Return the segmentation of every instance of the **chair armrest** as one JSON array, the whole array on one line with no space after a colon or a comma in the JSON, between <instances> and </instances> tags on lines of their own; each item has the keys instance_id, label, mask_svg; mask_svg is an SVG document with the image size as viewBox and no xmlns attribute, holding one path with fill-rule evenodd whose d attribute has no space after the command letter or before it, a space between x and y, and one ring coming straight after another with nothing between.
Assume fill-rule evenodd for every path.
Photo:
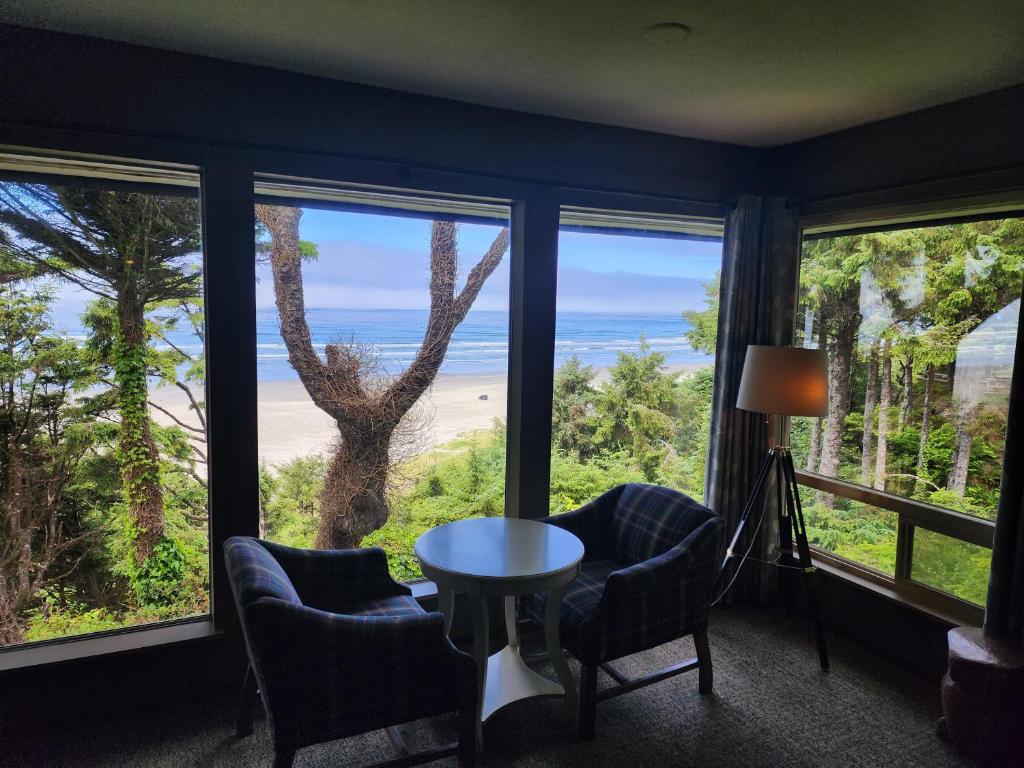
<instances>
[{"instance_id":1,"label":"chair armrest","mask_svg":"<svg viewBox=\"0 0 1024 768\"><path fill-rule=\"evenodd\" d=\"M668 585L685 577L688 572L698 571L694 576L699 579L710 579L710 589L717 579L717 566L721 558L721 551L724 540L724 519L715 517L706 521L695 529L681 542L658 556L611 573L606 583L599 610L604 603L629 598L634 598L646 592Z\"/></svg>"},{"instance_id":2,"label":"chair armrest","mask_svg":"<svg viewBox=\"0 0 1024 768\"><path fill-rule=\"evenodd\" d=\"M277 561L290 579L303 604L329 612L342 612L344 607L356 602L412 593L409 588L394 581L389 572L385 553L377 547L342 550L313 550L297 549L261 540L262 544Z\"/></svg>"},{"instance_id":3,"label":"chair armrest","mask_svg":"<svg viewBox=\"0 0 1024 768\"><path fill-rule=\"evenodd\" d=\"M625 487L620 485L610 490L575 510L541 519L542 521L573 533L582 541L588 558L600 557L600 553L607 551L611 534L611 517Z\"/></svg>"}]
</instances>

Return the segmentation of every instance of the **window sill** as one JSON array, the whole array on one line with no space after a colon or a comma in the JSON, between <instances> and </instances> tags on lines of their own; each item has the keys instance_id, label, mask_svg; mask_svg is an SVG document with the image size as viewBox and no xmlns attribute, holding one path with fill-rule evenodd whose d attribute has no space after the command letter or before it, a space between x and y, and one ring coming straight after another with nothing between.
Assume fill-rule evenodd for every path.
<instances>
[{"instance_id":1,"label":"window sill","mask_svg":"<svg viewBox=\"0 0 1024 768\"><path fill-rule=\"evenodd\" d=\"M812 562L817 569L831 577L844 580L883 597L892 602L908 607L920 613L940 620L952 626L968 625L973 626L980 626L984 618L984 611L980 607L966 606L961 610L951 610L942 608L932 602L898 590L894 585L890 585L859 575L850 569L843 568L833 563L824 561L812 552Z\"/></svg>"},{"instance_id":2,"label":"window sill","mask_svg":"<svg viewBox=\"0 0 1024 768\"><path fill-rule=\"evenodd\" d=\"M18 647L0 651L0 672L123 652L167 644L215 637L223 634L213 628L212 620L209 616L165 625L139 628L125 631Z\"/></svg>"},{"instance_id":3,"label":"window sill","mask_svg":"<svg viewBox=\"0 0 1024 768\"><path fill-rule=\"evenodd\" d=\"M405 582L405 585L410 588L413 598L419 601L426 600L430 600L436 598L438 593L436 585L433 581L423 580Z\"/></svg>"}]
</instances>

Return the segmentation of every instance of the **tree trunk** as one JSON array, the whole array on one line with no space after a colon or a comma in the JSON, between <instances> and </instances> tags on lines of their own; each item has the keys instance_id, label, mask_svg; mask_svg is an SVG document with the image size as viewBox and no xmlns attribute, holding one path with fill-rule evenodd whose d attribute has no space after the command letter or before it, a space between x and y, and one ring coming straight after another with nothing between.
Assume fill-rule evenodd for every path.
<instances>
[{"instance_id":1,"label":"tree trunk","mask_svg":"<svg viewBox=\"0 0 1024 768\"><path fill-rule=\"evenodd\" d=\"M483 285L500 262L508 246L508 230L503 228L481 259L467 274L463 290L456 292L458 272L457 226L451 222L433 222L430 247L430 310L424 340L413 361L403 373L382 386L364 371L367 356L356 344L327 344L324 362L316 352L306 320L299 235L301 209L261 205L255 211L272 236L270 259L281 331L291 363L314 403L335 420L340 436L326 474L316 541L317 548L358 548L363 537L384 525L390 515L386 497L391 437L413 405L431 385L445 357L454 330L462 322Z\"/></svg>"},{"instance_id":2,"label":"tree trunk","mask_svg":"<svg viewBox=\"0 0 1024 768\"><path fill-rule=\"evenodd\" d=\"M878 348L878 342L874 341L872 345L867 363L867 372L863 416L862 455L861 460L861 480L863 485L871 486L871 470L873 461L874 411L878 395L878 367L879 363Z\"/></svg>"},{"instance_id":3,"label":"tree trunk","mask_svg":"<svg viewBox=\"0 0 1024 768\"><path fill-rule=\"evenodd\" d=\"M8 592L5 584L0 581L0 647L5 647L23 642L23 631L20 618L15 607L15 601Z\"/></svg>"},{"instance_id":4,"label":"tree trunk","mask_svg":"<svg viewBox=\"0 0 1024 768\"><path fill-rule=\"evenodd\" d=\"M915 494L920 493L923 487L922 479L924 478L926 447L930 434L935 369L933 363L927 363L925 370L925 378L922 408L921 427L919 441L919 449L915 473Z\"/></svg>"},{"instance_id":5,"label":"tree trunk","mask_svg":"<svg viewBox=\"0 0 1024 768\"><path fill-rule=\"evenodd\" d=\"M364 536L382 527L388 519L389 511L386 495L390 458L389 453L390 431L374 424L363 424L353 428L345 424L338 424L344 450L336 451L328 467L322 499L322 513L318 528L315 546L320 549L342 549L359 547Z\"/></svg>"},{"instance_id":6,"label":"tree trunk","mask_svg":"<svg viewBox=\"0 0 1024 768\"><path fill-rule=\"evenodd\" d=\"M821 450L822 428L823 417L816 417L812 424L808 451L805 466L806 471L812 472L816 472Z\"/></svg>"},{"instance_id":7,"label":"tree trunk","mask_svg":"<svg viewBox=\"0 0 1024 768\"><path fill-rule=\"evenodd\" d=\"M970 456L973 442L970 428L972 409L956 402L957 412L956 434L954 441L952 467L948 479L947 488L962 498L965 494Z\"/></svg>"},{"instance_id":8,"label":"tree trunk","mask_svg":"<svg viewBox=\"0 0 1024 768\"><path fill-rule=\"evenodd\" d=\"M874 484L875 489L884 491L886 487L887 469L887 446L891 403L892 401L891 341L887 340L882 345L880 352L881 364L879 387L879 400L877 438Z\"/></svg>"},{"instance_id":9,"label":"tree trunk","mask_svg":"<svg viewBox=\"0 0 1024 768\"><path fill-rule=\"evenodd\" d=\"M826 424L822 441L822 451L819 469L820 474L831 477L838 477L839 462L846 417L849 411L851 378L854 344L860 320L859 314L854 311L839 313L836 319L836 329L832 354L828 364L828 407ZM834 507L834 497L829 494L819 494L819 502L828 508Z\"/></svg>"},{"instance_id":10,"label":"tree trunk","mask_svg":"<svg viewBox=\"0 0 1024 768\"><path fill-rule=\"evenodd\" d=\"M824 418L822 417L816 417L812 425L809 447L805 467L806 471L817 472L820 459ZM824 322L820 322L818 329L818 348L824 350L827 348L828 339L826 326Z\"/></svg>"},{"instance_id":11,"label":"tree trunk","mask_svg":"<svg viewBox=\"0 0 1024 768\"><path fill-rule=\"evenodd\" d=\"M114 365L118 388L118 407L120 419L120 434L117 455L121 476L123 493L133 527L133 548L136 562L142 563L151 555L164 534L163 495L159 473L159 453L152 434L148 406L148 385L146 377L146 345L144 307L138 299L134 281L130 277L118 294L117 311L119 328L114 352Z\"/></svg>"},{"instance_id":12,"label":"tree trunk","mask_svg":"<svg viewBox=\"0 0 1024 768\"><path fill-rule=\"evenodd\" d=\"M902 364L903 397L899 413L898 424L899 430L903 431L909 423L913 405L913 361L909 356Z\"/></svg>"}]
</instances>

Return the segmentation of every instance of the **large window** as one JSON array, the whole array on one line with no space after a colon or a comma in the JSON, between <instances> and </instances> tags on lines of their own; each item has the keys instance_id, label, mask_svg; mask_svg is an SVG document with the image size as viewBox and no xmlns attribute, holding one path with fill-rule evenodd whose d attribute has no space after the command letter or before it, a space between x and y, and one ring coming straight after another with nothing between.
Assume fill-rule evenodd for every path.
<instances>
[{"instance_id":1,"label":"large window","mask_svg":"<svg viewBox=\"0 0 1024 768\"><path fill-rule=\"evenodd\" d=\"M686 231L685 221L661 220L662 229L637 217L592 216L582 219L578 212L566 212L559 237L550 507L552 514L571 510L623 482L654 482L677 488L699 500L703 499L718 311L718 290L722 249L713 224L702 237Z\"/></svg>"},{"instance_id":2,"label":"large window","mask_svg":"<svg viewBox=\"0 0 1024 768\"><path fill-rule=\"evenodd\" d=\"M991 522L995 517L1003 458L1007 412L1024 272L1024 219L1005 218L806 239L803 247L798 341L807 346L826 346L829 352L829 406L827 419L793 419L792 441L799 465L808 472L844 483L829 483L809 477L816 490L805 491L809 533L815 545L847 559L979 604L984 602L990 556Z\"/></svg>"},{"instance_id":3,"label":"large window","mask_svg":"<svg viewBox=\"0 0 1024 768\"><path fill-rule=\"evenodd\" d=\"M0 155L0 223L0 646L47 640L204 614L209 610L203 279L197 173Z\"/></svg>"},{"instance_id":4,"label":"large window","mask_svg":"<svg viewBox=\"0 0 1024 768\"><path fill-rule=\"evenodd\" d=\"M315 185L259 183L257 211L257 311L259 454L261 461L261 534L270 540L305 548L382 546L396 579L421 577L412 544L425 529L461 518L504 513L506 391L508 366L509 281L508 206Z\"/></svg>"}]
</instances>

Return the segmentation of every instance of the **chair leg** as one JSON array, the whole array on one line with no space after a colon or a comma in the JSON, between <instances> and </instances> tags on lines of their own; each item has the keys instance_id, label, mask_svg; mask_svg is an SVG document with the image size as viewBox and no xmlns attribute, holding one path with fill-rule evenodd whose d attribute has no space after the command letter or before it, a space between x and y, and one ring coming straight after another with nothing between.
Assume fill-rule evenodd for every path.
<instances>
[{"instance_id":1,"label":"chair leg","mask_svg":"<svg viewBox=\"0 0 1024 768\"><path fill-rule=\"evenodd\" d=\"M584 740L593 740L595 736L597 696L597 683L598 665L581 664L579 719L579 737Z\"/></svg>"},{"instance_id":2,"label":"chair leg","mask_svg":"<svg viewBox=\"0 0 1024 768\"><path fill-rule=\"evenodd\" d=\"M292 767L296 751L293 749L285 749L283 750L275 750L273 768L290 768Z\"/></svg>"},{"instance_id":3,"label":"chair leg","mask_svg":"<svg viewBox=\"0 0 1024 768\"><path fill-rule=\"evenodd\" d=\"M694 632L694 642L698 661L699 693L707 695L713 692L713 669L707 633L707 627L705 623Z\"/></svg>"},{"instance_id":4,"label":"chair leg","mask_svg":"<svg viewBox=\"0 0 1024 768\"><path fill-rule=\"evenodd\" d=\"M476 735L477 731L476 724L476 707L474 702L460 708L458 712L458 763L461 768L475 768L476 764L477 748Z\"/></svg>"},{"instance_id":5,"label":"chair leg","mask_svg":"<svg viewBox=\"0 0 1024 768\"><path fill-rule=\"evenodd\" d=\"M258 692L257 685L252 665L250 663L247 667L243 684L239 699L236 727L236 736L240 738L245 737L253 733L254 728L255 710Z\"/></svg>"}]
</instances>

